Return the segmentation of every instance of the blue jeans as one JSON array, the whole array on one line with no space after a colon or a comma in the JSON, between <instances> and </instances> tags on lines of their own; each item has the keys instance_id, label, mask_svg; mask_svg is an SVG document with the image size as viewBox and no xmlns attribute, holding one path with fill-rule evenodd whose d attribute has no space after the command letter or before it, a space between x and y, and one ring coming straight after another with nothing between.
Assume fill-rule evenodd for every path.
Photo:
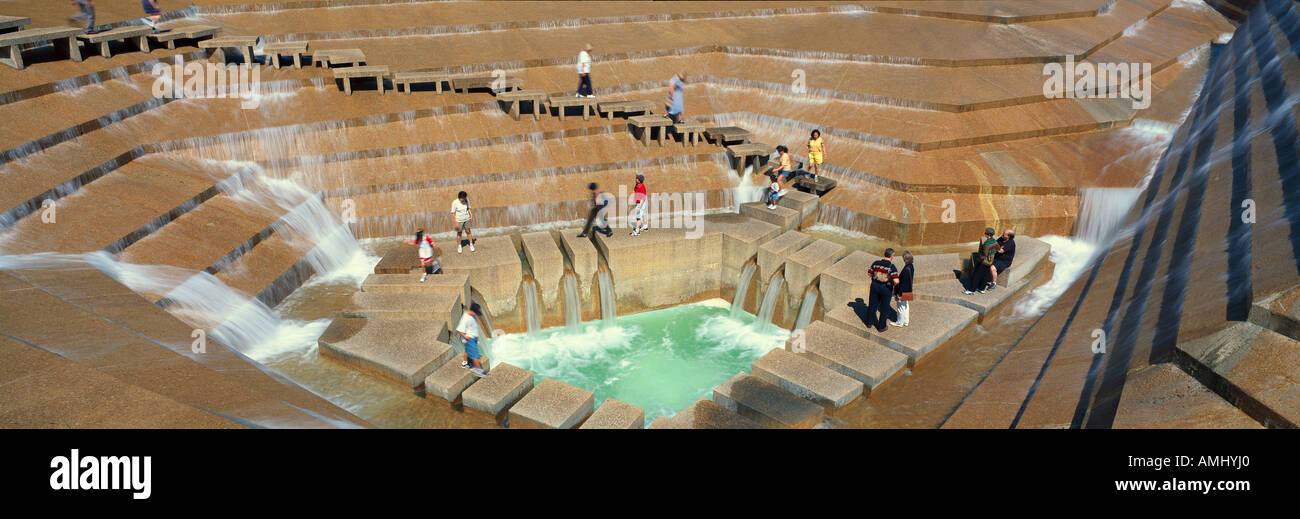
<instances>
[{"instance_id":1,"label":"blue jeans","mask_svg":"<svg viewBox=\"0 0 1300 519\"><path fill-rule=\"evenodd\" d=\"M477 342L477 338L472 338L465 342L465 351L467 355L470 360L475 360L480 359L481 355L478 348Z\"/></svg>"}]
</instances>

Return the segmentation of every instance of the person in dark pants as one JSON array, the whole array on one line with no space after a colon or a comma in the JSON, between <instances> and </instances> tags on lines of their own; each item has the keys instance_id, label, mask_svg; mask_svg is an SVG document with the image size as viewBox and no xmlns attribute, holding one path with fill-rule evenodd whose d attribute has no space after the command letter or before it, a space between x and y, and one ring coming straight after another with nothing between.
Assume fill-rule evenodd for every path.
<instances>
[{"instance_id":1,"label":"person in dark pants","mask_svg":"<svg viewBox=\"0 0 1300 519\"><path fill-rule=\"evenodd\" d=\"M591 71L592 59L589 52L593 49L592 45L588 43L579 55L577 69L579 76L579 83L577 91L577 97L594 97L590 75Z\"/></svg>"},{"instance_id":2,"label":"person in dark pants","mask_svg":"<svg viewBox=\"0 0 1300 519\"><path fill-rule=\"evenodd\" d=\"M884 332L888 322L897 320L897 316L890 304L894 287L899 283L899 272L893 263L894 249L888 248L884 252L885 257L872 263L868 271L871 282L867 320L866 325L870 327L874 326L880 332Z\"/></svg>"},{"instance_id":3,"label":"person in dark pants","mask_svg":"<svg viewBox=\"0 0 1300 519\"><path fill-rule=\"evenodd\" d=\"M897 304L896 319L889 324L896 326L908 326L910 322L910 303L914 298L913 290L914 268L914 257L910 251L904 251L903 258L905 265L899 274L897 283L893 289L897 298Z\"/></svg>"},{"instance_id":4,"label":"person in dark pants","mask_svg":"<svg viewBox=\"0 0 1300 519\"><path fill-rule=\"evenodd\" d=\"M613 196L605 192L600 191L597 184L593 182L588 184L588 188L592 193L592 201L593 205L582 231L577 237L584 238L593 230L608 237L612 236L612 231L609 227L605 214L611 207L613 201Z\"/></svg>"},{"instance_id":5,"label":"person in dark pants","mask_svg":"<svg viewBox=\"0 0 1300 519\"><path fill-rule=\"evenodd\" d=\"M80 9L81 13L69 18L69 21L75 23L83 19L86 21L85 30L85 34L95 34L99 31L95 31L95 8L92 0L73 0L72 4L76 6Z\"/></svg>"},{"instance_id":6,"label":"person in dark pants","mask_svg":"<svg viewBox=\"0 0 1300 519\"><path fill-rule=\"evenodd\" d=\"M972 271L969 286L963 292L968 295L976 291L980 293L987 293L988 285L992 275L992 267L999 243L993 238L995 231L990 227L985 230L977 257L972 258Z\"/></svg>"},{"instance_id":7,"label":"person in dark pants","mask_svg":"<svg viewBox=\"0 0 1300 519\"><path fill-rule=\"evenodd\" d=\"M999 272L1003 272L1011 266L1014 259L1016 247L1014 239L1016 235L1012 229L1007 229L1002 237L998 238L998 249L995 255L994 262L991 268L992 282L989 289L995 288L997 284L997 279Z\"/></svg>"}]
</instances>

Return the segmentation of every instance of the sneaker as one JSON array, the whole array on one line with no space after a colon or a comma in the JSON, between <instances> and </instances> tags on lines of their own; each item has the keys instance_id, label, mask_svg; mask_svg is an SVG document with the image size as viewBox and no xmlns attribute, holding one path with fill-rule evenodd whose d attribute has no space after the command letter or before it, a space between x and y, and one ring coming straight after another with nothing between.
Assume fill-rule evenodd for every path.
<instances>
[{"instance_id":1,"label":"sneaker","mask_svg":"<svg viewBox=\"0 0 1300 519\"><path fill-rule=\"evenodd\" d=\"M428 275L426 272L425 275L424 273L420 279L421 284L427 280Z\"/></svg>"},{"instance_id":2,"label":"sneaker","mask_svg":"<svg viewBox=\"0 0 1300 519\"><path fill-rule=\"evenodd\" d=\"M971 295L974 293L970 290L963 289L963 294L967 295Z\"/></svg>"},{"instance_id":3,"label":"sneaker","mask_svg":"<svg viewBox=\"0 0 1300 519\"><path fill-rule=\"evenodd\" d=\"M588 95L584 97L588 98L593 98L596 96L592 95Z\"/></svg>"},{"instance_id":4,"label":"sneaker","mask_svg":"<svg viewBox=\"0 0 1300 519\"><path fill-rule=\"evenodd\" d=\"M461 253L463 249L463 245L458 243L457 252L460 253Z\"/></svg>"},{"instance_id":5,"label":"sneaker","mask_svg":"<svg viewBox=\"0 0 1300 519\"><path fill-rule=\"evenodd\" d=\"M460 364L460 367L468 369L471 367L469 363L468 362L463 360Z\"/></svg>"},{"instance_id":6,"label":"sneaker","mask_svg":"<svg viewBox=\"0 0 1300 519\"><path fill-rule=\"evenodd\" d=\"M905 325L897 323L898 322L889 322L888 324L891 326L900 327L905 326Z\"/></svg>"},{"instance_id":7,"label":"sneaker","mask_svg":"<svg viewBox=\"0 0 1300 519\"><path fill-rule=\"evenodd\" d=\"M581 234L577 235L577 238L586 238L588 234L584 233L579 233Z\"/></svg>"},{"instance_id":8,"label":"sneaker","mask_svg":"<svg viewBox=\"0 0 1300 519\"><path fill-rule=\"evenodd\" d=\"M474 245L471 241L470 245L470 249L472 253L473 252L476 250Z\"/></svg>"},{"instance_id":9,"label":"sneaker","mask_svg":"<svg viewBox=\"0 0 1300 519\"><path fill-rule=\"evenodd\" d=\"M981 294L983 294L987 293L987 289L982 289L978 291Z\"/></svg>"},{"instance_id":10,"label":"sneaker","mask_svg":"<svg viewBox=\"0 0 1300 519\"><path fill-rule=\"evenodd\" d=\"M575 97L580 98L584 97L583 95L579 94L575 94Z\"/></svg>"},{"instance_id":11,"label":"sneaker","mask_svg":"<svg viewBox=\"0 0 1300 519\"><path fill-rule=\"evenodd\" d=\"M488 376L486 372L479 368L472 368L470 371L477 377L481 378L486 377Z\"/></svg>"},{"instance_id":12,"label":"sneaker","mask_svg":"<svg viewBox=\"0 0 1300 519\"><path fill-rule=\"evenodd\" d=\"M996 284L994 283L990 283L987 288L988 291L991 291L995 289L996 288Z\"/></svg>"},{"instance_id":13,"label":"sneaker","mask_svg":"<svg viewBox=\"0 0 1300 519\"><path fill-rule=\"evenodd\" d=\"M639 234L638 230L634 230L629 233L629 236L636 236Z\"/></svg>"}]
</instances>

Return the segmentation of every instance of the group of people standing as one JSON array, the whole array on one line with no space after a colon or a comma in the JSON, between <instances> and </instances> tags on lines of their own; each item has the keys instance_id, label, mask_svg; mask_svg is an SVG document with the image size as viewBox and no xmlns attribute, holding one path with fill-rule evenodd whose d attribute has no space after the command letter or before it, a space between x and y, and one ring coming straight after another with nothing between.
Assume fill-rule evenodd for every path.
<instances>
[{"instance_id":1,"label":"group of people standing","mask_svg":"<svg viewBox=\"0 0 1300 519\"><path fill-rule=\"evenodd\" d=\"M593 182L588 184L588 189L591 193L592 206L582 230L576 237L585 238L592 231L603 234L607 237L611 237L613 233L607 218L607 214L616 198L609 193L600 190L597 183ZM637 236L649 230L649 220L647 215L648 193L644 175L636 173L635 178L634 192L632 196L633 207L630 216L634 221L630 235Z\"/></svg>"},{"instance_id":2,"label":"group of people standing","mask_svg":"<svg viewBox=\"0 0 1300 519\"><path fill-rule=\"evenodd\" d=\"M883 258L872 263L867 271L871 283L865 324L869 327L875 327L878 332L884 332L887 325L902 327L910 325L910 301L914 300L913 287L915 272L913 261L914 257L910 251L904 251L903 256L904 266L900 271L894 263L895 249L886 248ZM890 305L897 298L897 309Z\"/></svg>"}]
</instances>

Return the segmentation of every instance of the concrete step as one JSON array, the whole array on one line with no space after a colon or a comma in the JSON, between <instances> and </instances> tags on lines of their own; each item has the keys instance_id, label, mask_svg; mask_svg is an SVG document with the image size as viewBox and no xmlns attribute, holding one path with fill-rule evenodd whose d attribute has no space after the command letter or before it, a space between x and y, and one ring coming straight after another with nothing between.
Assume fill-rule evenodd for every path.
<instances>
[{"instance_id":1,"label":"concrete step","mask_svg":"<svg viewBox=\"0 0 1300 519\"><path fill-rule=\"evenodd\" d=\"M1293 428L1300 426L1300 386L1294 382L1300 378L1300 349L1294 339L1248 322L1241 322L1230 326L1212 335L1196 340L1178 343L1176 362L1205 385L1266 426L1272 427Z\"/></svg>"},{"instance_id":2,"label":"concrete step","mask_svg":"<svg viewBox=\"0 0 1300 519\"><path fill-rule=\"evenodd\" d=\"M440 335L445 333L445 325L431 326L429 321L408 319L362 319L342 317L333 321L318 341L320 354L365 370L371 371L406 384L413 388L419 388L434 370L452 358L457 351L449 344L438 339Z\"/></svg>"},{"instance_id":3,"label":"concrete step","mask_svg":"<svg viewBox=\"0 0 1300 519\"><path fill-rule=\"evenodd\" d=\"M801 232L787 230L770 240L760 244L757 253L757 257L759 280L761 284L765 284L771 277L785 262L790 255L812 242L812 237Z\"/></svg>"},{"instance_id":4,"label":"concrete step","mask_svg":"<svg viewBox=\"0 0 1300 519\"><path fill-rule=\"evenodd\" d=\"M753 202L741 204L739 212L742 216L749 217L775 225L786 231L796 229L802 218L799 210L779 205L769 210L765 202Z\"/></svg>"},{"instance_id":5,"label":"concrete step","mask_svg":"<svg viewBox=\"0 0 1300 519\"><path fill-rule=\"evenodd\" d=\"M1049 256L1050 252L1050 245L1043 241L1026 236L1017 236L1015 240L1016 244L1016 255L1011 267L999 273L997 283L1001 287L1011 287L1023 279L1035 273ZM964 277L970 272L971 256L967 254L961 258L961 267Z\"/></svg>"},{"instance_id":6,"label":"concrete step","mask_svg":"<svg viewBox=\"0 0 1300 519\"><path fill-rule=\"evenodd\" d=\"M854 302L829 310L824 317L826 323L854 336L866 339L904 355L909 365L915 363L980 317L978 312L963 306L927 300L915 300L910 303L910 324L904 327L888 326L884 333L866 326L865 321L867 314L867 298L865 294L858 296Z\"/></svg>"},{"instance_id":7,"label":"concrete step","mask_svg":"<svg viewBox=\"0 0 1300 519\"><path fill-rule=\"evenodd\" d=\"M786 342L786 350L796 353L832 370L862 382L868 392L903 370L909 360L907 355L822 321L815 321L803 329L803 335L793 337Z\"/></svg>"},{"instance_id":8,"label":"concrete step","mask_svg":"<svg viewBox=\"0 0 1300 519\"><path fill-rule=\"evenodd\" d=\"M475 411L492 417L500 423L507 419L507 411L534 387L534 374L530 371L522 369L506 363L502 364L491 369L489 376L478 379L460 394L465 409Z\"/></svg>"},{"instance_id":9,"label":"concrete step","mask_svg":"<svg viewBox=\"0 0 1300 519\"><path fill-rule=\"evenodd\" d=\"M804 290L828 267L845 256L847 248L842 245L822 239L818 239L807 246L790 254L786 259L784 275L792 295L802 296Z\"/></svg>"},{"instance_id":10,"label":"concrete step","mask_svg":"<svg viewBox=\"0 0 1300 519\"><path fill-rule=\"evenodd\" d=\"M644 419L644 409L610 398L605 400L585 422L578 428L583 429L641 429L645 428Z\"/></svg>"},{"instance_id":11,"label":"concrete step","mask_svg":"<svg viewBox=\"0 0 1300 519\"><path fill-rule=\"evenodd\" d=\"M883 257L862 251L854 251L820 272L819 289L823 298L824 309L828 311L867 292L870 286L870 279L866 272L871 264ZM932 281L952 280L957 278L956 270L960 268L960 262L956 253L920 255L914 256L914 284ZM893 262L900 271L905 265L902 255L903 251L897 250Z\"/></svg>"},{"instance_id":12,"label":"concrete step","mask_svg":"<svg viewBox=\"0 0 1300 519\"><path fill-rule=\"evenodd\" d=\"M964 306L984 315L997 308L1002 304L1035 284L1044 274L1038 274L1018 281L1010 287L999 286L991 291L983 294L976 292L968 295L963 293L965 287L962 280L934 281L914 284L914 292L916 300L940 302Z\"/></svg>"},{"instance_id":13,"label":"concrete step","mask_svg":"<svg viewBox=\"0 0 1300 519\"><path fill-rule=\"evenodd\" d=\"M1249 312L1249 321L1255 324L1291 338L1300 341L1300 284L1289 289L1283 290L1255 302Z\"/></svg>"},{"instance_id":14,"label":"concrete step","mask_svg":"<svg viewBox=\"0 0 1300 519\"><path fill-rule=\"evenodd\" d=\"M715 389L713 393L713 401L730 410L767 428L812 428L821 423L824 415L824 409L820 406L790 393L777 386L750 375L742 371Z\"/></svg>"},{"instance_id":15,"label":"concrete step","mask_svg":"<svg viewBox=\"0 0 1300 519\"><path fill-rule=\"evenodd\" d=\"M392 274L371 274L362 282L361 291L376 294L456 294L461 296L463 301L469 297L470 287L468 273L439 273L428 277L424 282L420 281L423 271L415 271L410 273ZM413 253L416 248L407 246Z\"/></svg>"},{"instance_id":16,"label":"concrete step","mask_svg":"<svg viewBox=\"0 0 1300 519\"><path fill-rule=\"evenodd\" d=\"M463 403L461 397L464 391L479 379L469 369L459 366L464 356L457 354L440 366L425 378L424 383L426 396L431 395L441 398L454 406L459 406ZM488 357L484 355L481 359L484 367L490 373Z\"/></svg>"},{"instance_id":17,"label":"concrete step","mask_svg":"<svg viewBox=\"0 0 1300 519\"><path fill-rule=\"evenodd\" d=\"M650 425L649 429L762 429L761 425L708 399L700 399L672 417L660 416Z\"/></svg>"},{"instance_id":18,"label":"concrete step","mask_svg":"<svg viewBox=\"0 0 1300 519\"><path fill-rule=\"evenodd\" d=\"M457 293L391 293L357 292L352 295L353 309L344 311L343 315L350 317L362 317L392 319L422 319L429 323L445 323L450 330L457 325L463 311L461 295Z\"/></svg>"},{"instance_id":19,"label":"concrete step","mask_svg":"<svg viewBox=\"0 0 1300 519\"><path fill-rule=\"evenodd\" d=\"M778 206L793 209L799 212L799 218L795 228L802 229L811 226L814 222L817 214L819 197L816 195L799 191L792 188L787 188L778 201Z\"/></svg>"},{"instance_id":20,"label":"concrete step","mask_svg":"<svg viewBox=\"0 0 1300 519\"><path fill-rule=\"evenodd\" d=\"M862 382L831 370L813 361L782 349L773 349L751 365L751 372L754 376L822 406L829 414L863 396L864 386Z\"/></svg>"},{"instance_id":21,"label":"concrete step","mask_svg":"<svg viewBox=\"0 0 1300 519\"><path fill-rule=\"evenodd\" d=\"M590 391L576 387L548 377L530 391L508 410L509 428L528 429L569 429L577 427L592 415L594 407L594 394Z\"/></svg>"}]
</instances>

